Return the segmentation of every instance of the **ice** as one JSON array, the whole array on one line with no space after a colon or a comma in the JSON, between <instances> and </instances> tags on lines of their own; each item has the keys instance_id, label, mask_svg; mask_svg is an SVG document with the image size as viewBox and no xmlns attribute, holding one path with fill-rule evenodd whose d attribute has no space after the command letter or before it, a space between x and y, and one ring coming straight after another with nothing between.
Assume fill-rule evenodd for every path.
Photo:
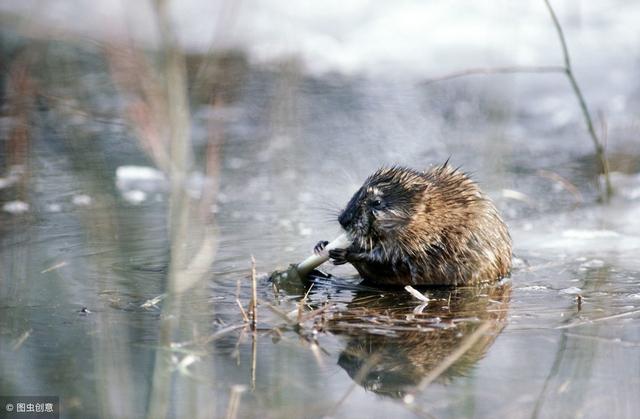
<instances>
[{"instance_id":1,"label":"ice","mask_svg":"<svg viewBox=\"0 0 640 419\"><path fill-rule=\"evenodd\" d=\"M92 201L91 197L85 194L77 194L72 197L72 203L77 206L87 206L91 205Z\"/></svg>"},{"instance_id":2,"label":"ice","mask_svg":"<svg viewBox=\"0 0 640 419\"><path fill-rule=\"evenodd\" d=\"M620 237L620 234L614 231L606 230L586 230L570 229L562 232L562 237L574 239L587 240L599 239L606 238L615 238Z\"/></svg>"},{"instance_id":3,"label":"ice","mask_svg":"<svg viewBox=\"0 0 640 419\"><path fill-rule=\"evenodd\" d=\"M605 264L606 263L602 260L598 259L593 259L581 264L581 267L586 268L599 268L604 266Z\"/></svg>"},{"instance_id":4,"label":"ice","mask_svg":"<svg viewBox=\"0 0 640 419\"><path fill-rule=\"evenodd\" d=\"M29 211L30 205L22 201L16 200L14 201L10 201L5 203L2 208L5 212L13 214L21 214Z\"/></svg>"},{"instance_id":5,"label":"ice","mask_svg":"<svg viewBox=\"0 0 640 419\"><path fill-rule=\"evenodd\" d=\"M570 287L560 290L561 295L562 294L577 295L582 293L582 289L581 289L577 287Z\"/></svg>"},{"instance_id":6,"label":"ice","mask_svg":"<svg viewBox=\"0 0 640 419\"><path fill-rule=\"evenodd\" d=\"M521 287L518 289L525 291L543 291L548 289L548 288L544 286L532 285L531 286L527 286Z\"/></svg>"},{"instance_id":7,"label":"ice","mask_svg":"<svg viewBox=\"0 0 640 419\"><path fill-rule=\"evenodd\" d=\"M167 181L164 173L159 170L152 167L142 166L121 166L116 169L116 187L123 193L130 191L136 190L144 192L161 191L165 190L167 186Z\"/></svg>"},{"instance_id":8,"label":"ice","mask_svg":"<svg viewBox=\"0 0 640 419\"><path fill-rule=\"evenodd\" d=\"M143 166L121 166L116 169L116 177L118 181L136 180L159 181L163 181L165 178L163 173L155 168Z\"/></svg>"},{"instance_id":9,"label":"ice","mask_svg":"<svg viewBox=\"0 0 640 419\"><path fill-rule=\"evenodd\" d=\"M60 204L55 203L51 203L46 205L46 210L49 212L60 212L62 208Z\"/></svg>"},{"instance_id":10,"label":"ice","mask_svg":"<svg viewBox=\"0 0 640 419\"><path fill-rule=\"evenodd\" d=\"M148 194L154 192L166 192L169 186L167 176L161 171L152 167L142 166L121 166L116 169L116 186L122 195L123 199L135 204L146 200ZM195 199L199 199L202 196L204 189L213 187L213 180L199 172L194 172L189 175L185 183L185 187L189 196Z\"/></svg>"},{"instance_id":11,"label":"ice","mask_svg":"<svg viewBox=\"0 0 640 419\"><path fill-rule=\"evenodd\" d=\"M147 195L144 191L138 190L129 190L131 191L127 191L122 194L123 198L128 202L135 205L139 204L145 201L147 197Z\"/></svg>"}]
</instances>

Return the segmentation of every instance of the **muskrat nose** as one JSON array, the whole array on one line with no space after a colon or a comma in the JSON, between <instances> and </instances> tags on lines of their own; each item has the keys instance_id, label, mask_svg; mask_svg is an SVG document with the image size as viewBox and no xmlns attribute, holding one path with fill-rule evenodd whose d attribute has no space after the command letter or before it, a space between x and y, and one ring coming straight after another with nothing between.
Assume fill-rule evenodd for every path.
<instances>
[{"instance_id":1,"label":"muskrat nose","mask_svg":"<svg viewBox=\"0 0 640 419\"><path fill-rule=\"evenodd\" d=\"M353 217L352 211L346 210L345 209L340 215L338 219L339 222L342 227L342 228L346 230L348 228L352 221Z\"/></svg>"}]
</instances>

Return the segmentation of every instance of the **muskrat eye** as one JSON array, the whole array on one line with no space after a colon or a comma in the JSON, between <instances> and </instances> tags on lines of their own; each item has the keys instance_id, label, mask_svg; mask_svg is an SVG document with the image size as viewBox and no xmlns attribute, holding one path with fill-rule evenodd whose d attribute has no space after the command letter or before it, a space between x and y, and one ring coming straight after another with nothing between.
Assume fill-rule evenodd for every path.
<instances>
[{"instance_id":1,"label":"muskrat eye","mask_svg":"<svg viewBox=\"0 0 640 419\"><path fill-rule=\"evenodd\" d=\"M376 199L372 201L371 202L371 206L375 209L380 209L382 206L382 201L380 199Z\"/></svg>"}]
</instances>

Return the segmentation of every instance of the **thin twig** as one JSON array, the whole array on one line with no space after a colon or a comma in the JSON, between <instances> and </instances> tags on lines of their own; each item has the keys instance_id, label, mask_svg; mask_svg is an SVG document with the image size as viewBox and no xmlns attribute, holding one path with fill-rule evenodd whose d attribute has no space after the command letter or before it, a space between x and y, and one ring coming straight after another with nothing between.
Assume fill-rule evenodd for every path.
<instances>
[{"instance_id":1,"label":"thin twig","mask_svg":"<svg viewBox=\"0 0 640 419\"><path fill-rule=\"evenodd\" d=\"M293 326L296 324L288 314L278 308L267 302L261 301L261 305L265 306L274 313L283 319L289 326Z\"/></svg>"},{"instance_id":2,"label":"thin twig","mask_svg":"<svg viewBox=\"0 0 640 419\"><path fill-rule=\"evenodd\" d=\"M241 385L233 385L231 388L231 392L228 405L227 412L225 418L228 419L235 419L237 416L239 403L241 398L242 393L246 390L246 387Z\"/></svg>"},{"instance_id":3,"label":"thin twig","mask_svg":"<svg viewBox=\"0 0 640 419\"><path fill-rule=\"evenodd\" d=\"M47 273L51 271L56 270L67 265L67 263L66 261L62 261L62 262L55 264L45 269L40 272L42 274Z\"/></svg>"},{"instance_id":4,"label":"thin twig","mask_svg":"<svg viewBox=\"0 0 640 419\"><path fill-rule=\"evenodd\" d=\"M255 330L257 323L257 289L256 268L256 264L255 259L252 254L251 259L251 272L252 290L251 313L252 313L251 326L252 330Z\"/></svg>"},{"instance_id":5,"label":"thin twig","mask_svg":"<svg viewBox=\"0 0 640 419\"><path fill-rule=\"evenodd\" d=\"M605 202L609 200L613 192L608 171L604 148L595 131L593 122L585 100L581 90L574 75L570 57L563 31L555 12L551 5L549 0L544 0L546 6L549 12L554 25L556 29L561 46L565 65L564 71L568 78L581 108L587 127L590 136L593 142L597 158L601 165L600 170L604 176L606 188L604 198Z\"/></svg>"},{"instance_id":6,"label":"thin twig","mask_svg":"<svg viewBox=\"0 0 640 419\"><path fill-rule=\"evenodd\" d=\"M250 321L240 301L240 281L238 278L236 285L236 302L239 307L240 311L245 322L245 323L249 323Z\"/></svg>"},{"instance_id":7,"label":"thin twig","mask_svg":"<svg viewBox=\"0 0 640 419\"><path fill-rule=\"evenodd\" d=\"M610 179L608 162L606 158L604 146L596 134L592 118L581 90L574 75L570 57L568 49L562 28L552 7L549 0L544 0L557 32L563 54L564 66L517 66L472 68L435 77L423 81L423 85L429 85L437 82L475 75L505 74L526 73L564 73L568 78L577 99L585 120L589 134L594 145L596 157L600 164L600 173L604 176L605 182L605 191L603 195L603 200L608 201L613 194L613 190Z\"/></svg>"},{"instance_id":8,"label":"thin twig","mask_svg":"<svg viewBox=\"0 0 640 419\"><path fill-rule=\"evenodd\" d=\"M297 323L301 325L303 314L303 307L306 303L309 294L315 284L312 283L311 285L303 297L303 298L298 304Z\"/></svg>"},{"instance_id":9,"label":"thin twig","mask_svg":"<svg viewBox=\"0 0 640 419\"><path fill-rule=\"evenodd\" d=\"M336 306L331 306L328 304L326 304L319 308L309 312L302 316L299 323L303 323L313 318L319 314L326 312L326 310L331 309L329 308L333 308Z\"/></svg>"},{"instance_id":10,"label":"thin twig","mask_svg":"<svg viewBox=\"0 0 640 419\"><path fill-rule=\"evenodd\" d=\"M576 322L576 323L567 324L555 327L555 329L567 329L572 328L583 325L588 324L614 319L625 317L636 314L640 313L640 310L633 310L613 315L598 318L585 321Z\"/></svg>"},{"instance_id":11,"label":"thin twig","mask_svg":"<svg viewBox=\"0 0 640 419\"><path fill-rule=\"evenodd\" d=\"M246 327L246 324L242 323L233 325L220 329L214 333L201 341L202 344L207 343L209 343L222 337L233 331Z\"/></svg>"},{"instance_id":12,"label":"thin twig","mask_svg":"<svg viewBox=\"0 0 640 419\"><path fill-rule=\"evenodd\" d=\"M487 321L482 324L458 346L458 348L450 354L435 368L430 371L422 380L416 388L415 392L421 391L434 381L465 354L469 350L474 346L477 342L492 326L491 322Z\"/></svg>"},{"instance_id":13,"label":"thin twig","mask_svg":"<svg viewBox=\"0 0 640 419\"><path fill-rule=\"evenodd\" d=\"M12 346L12 351L17 351L22 345L30 336L33 330L34 329L29 329L20 335L20 337L16 340Z\"/></svg>"},{"instance_id":14,"label":"thin twig","mask_svg":"<svg viewBox=\"0 0 640 419\"><path fill-rule=\"evenodd\" d=\"M440 76L427 79L421 84L427 85L443 81L474 75L508 74L525 73L565 73L565 68L561 66L506 66L504 67L495 67L473 68L447 74Z\"/></svg>"},{"instance_id":15,"label":"thin twig","mask_svg":"<svg viewBox=\"0 0 640 419\"><path fill-rule=\"evenodd\" d=\"M256 330L254 328L252 335L252 353L251 376L251 390L254 391L256 387L257 353L257 341L258 335Z\"/></svg>"},{"instance_id":16,"label":"thin twig","mask_svg":"<svg viewBox=\"0 0 640 419\"><path fill-rule=\"evenodd\" d=\"M249 323L250 321L239 299L236 299L236 302L240 310L242 316L245 323Z\"/></svg>"}]
</instances>

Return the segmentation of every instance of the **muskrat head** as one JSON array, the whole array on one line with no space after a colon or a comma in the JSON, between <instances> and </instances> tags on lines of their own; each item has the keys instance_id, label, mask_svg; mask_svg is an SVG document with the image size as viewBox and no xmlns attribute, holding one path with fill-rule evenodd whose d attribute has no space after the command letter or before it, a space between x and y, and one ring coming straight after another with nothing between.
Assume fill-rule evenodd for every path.
<instances>
[{"instance_id":1,"label":"muskrat head","mask_svg":"<svg viewBox=\"0 0 640 419\"><path fill-rule=\"evenodd\" d=\"M381 168L370 176L352 197L338 219L343 228L360 247L370 249L378 242L390 239L401 233L411 219L411 215L421 196L426 187L425 181L421 173L413 170L399 167Z\"/></svg>"}]
</instances>

